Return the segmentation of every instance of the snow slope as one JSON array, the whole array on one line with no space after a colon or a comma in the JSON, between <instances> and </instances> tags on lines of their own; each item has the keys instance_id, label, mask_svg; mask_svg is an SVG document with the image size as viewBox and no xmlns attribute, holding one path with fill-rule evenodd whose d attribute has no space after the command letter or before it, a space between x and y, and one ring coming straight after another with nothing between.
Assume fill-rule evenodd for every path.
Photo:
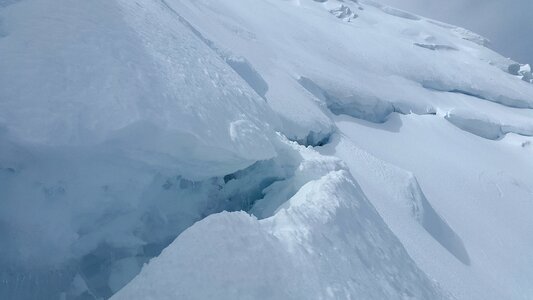
<instances>
[{"instance_id":1,"label":"snow slope","mask_svg":"<svg viewBox=\"0 0 533 300\"><path fill-rule=\"evenodd\" d=\"M0 0L0 229L0 299L142 299L253 299L532 299L533 263L533 160L533 91L531 67L505 58L487 48L488 41L475 33L370 1L342 0L110 0Z\"/></svg>"},{"instance_id":2,"label":"snow slope","mask_svg":"<svg viewBox=\"0 0 533 300\"><path fill-rule=\"evenodd\" d=\"M414 265L401 245L391 233L348 173L338 161L322 157L307 149L301 149L303 160L299 168L308 172L320 172L325 174L318 179L309 181L270 218L259 220L244 213L224 213L211 216L196 224L177 238L158 258L153 260L127 287L115 295L112 299L182 299L267 299L350 298L354 295L367 299L393 299L397 298L438 299L442 296L427 278Z\"/></svg>"},{"instance_id":3,"label":"snow slope","mask_svg":"<svg viewBox=\"0 0 533 300\"><path fill-rule=\"evenodd\" d=\"M179 169L180 174L193 178L200 178L215 174L225 174L233 168L228 161L244 167L254 161L274 157L274 151L268 141L267 127L277 124L274 117L260 98L215 54L179 21L164 5L148 0L144 9L138 10L138 4L129 2L103 1L93 3L61 1L35 1L29 0L6 6L2 11L4 37L1 41L0 51L10 58L1 60L2 102L0 119L14 135L24 141L51 146L89 146L106 142L124 148L131 148L131 156L139 155L162 167L191 165L186 169ZM251 144L245 134L253 135L254 140ZM210 165L202 164L209 155ZM174 143L168 136L176 136Z\"/></svg>"}]
</instances>

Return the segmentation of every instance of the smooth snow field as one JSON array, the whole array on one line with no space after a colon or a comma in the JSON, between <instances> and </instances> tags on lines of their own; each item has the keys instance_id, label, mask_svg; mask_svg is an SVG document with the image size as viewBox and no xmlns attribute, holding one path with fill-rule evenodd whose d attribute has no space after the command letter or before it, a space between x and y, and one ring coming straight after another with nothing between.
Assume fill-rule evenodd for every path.
<instances>
[{"instance_id":1,"label":"smooth snow field","mask_svg":"<svg viewBox=\"0 0 533 300\"><path fill-rule=\"evenodd\" d=\"M490 49L489 40L470 31L366 0L0 0L0 299L392 299L520 299L533 300L533 76L531 66L505 58Z\"/></svg>"}]
</instances>

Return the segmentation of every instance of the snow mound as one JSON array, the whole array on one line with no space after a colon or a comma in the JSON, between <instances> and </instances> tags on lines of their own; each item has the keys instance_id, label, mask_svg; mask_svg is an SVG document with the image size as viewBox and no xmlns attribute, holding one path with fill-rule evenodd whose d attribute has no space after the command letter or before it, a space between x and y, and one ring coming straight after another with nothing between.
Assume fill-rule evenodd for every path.
<instances>
[{"instance_id":1,"label":"snow mound","mask_svg":"<svg viewBox=\"0 0 533 300\"><path fill-rule=\"evenodd\" d=\"M521 125L515 121L514 124L508 124L502 123L483 114L466 110L460 110L456 109L447 113L446 117L444 118L459 128L484 138L495 140L499 139L509 133L513 133L528 136L533 136L533 122L530 120L525 120Z\"/></svg>"},{"instance_id":2,"label":"snow mound","mask_svg":"<svg viewBox=\"0 0 533 300\"><path fill-rule=\"evenodd\" d=\"M421 225L428 234L458 260L466 265L470 265L470 259L464 243L458 235L433 207L422 190L415 176L411 173L381 160L359 148L347 138L336 136L333 143L322 149L322 153L330 153L342 158L347 164L351 172L361 184L363 189L375 199L381 199L382 203L375 203L378 211L386 217L390 214L389 210L395 211L396 218L404 222L401 227L412 227L417 228L413 221ZM391 229L395 232L397 226L394 221ZM401 214L403 217L398 218Z\"/></svg>"},{"instance_id":3,"label":"snow mound","mask_svg":"<svg viewBox=\"0 0 533 300\"><path fill-rule=\"evenodd\" d=\"M0 201L3 208L0 214L2 248L0 258L0 299L56 299L62 294L72 297L109 297L133 278L140 270L143 263L155 256L182 231L207 215L224 210L246 210L246 201L252 201L266 178L253 182L243 191L227 185L221 190L222 177L278 156L272 141L278 139L273 129L278 126L279 120L261 97L265 90L264 82L245 61L230 57L225 60L179 20L167 6L155 1L25 1L2 2L0 52L3 58L0 62ZM239 198L226 204L223 199Z\"/></svg>"},{"instance_id":4,"label":"snow mound","mask_svg":"<svg viewBox=\"0 0 533 300\"><path fill-rule=\"evenodd\" d=\"M498 140L488 140L463 131L439 115L404 115L394 114L382 125L359 120L346 116L338 116L336 123L343 137L340 143L336 137L324 149L325 153L343 159L367 196L422 270L439 282L444 289L459 299L528 299L533 292L528 283L532 277L531 269L532 263L528 255L532 247L524 236L528 236L532 225L530 216L533 209L531 175L531 138L511 133ZM442 231L423 225L413 212L413 196L421 193L413 193L409 185L414 175L424 197L449 229ZM499 105L480 100L479 103L491 104L480 108L498 107L502 117L507 112ZM519 117L523 110L515 110L514 117ZM497 277L490 275L494 269L499 270ZM440 223L434 215L428 213L429 218Z\"/></svg>"},{"instance_id":5,"label":"snow mound","mask_svg":"<svg viewBox=\"0 0 533 300\"><path fill-rule=\"evenodd\" d=\"M215 215L205 219L185 232L157 258L151 261L127 287L115 295L112 299L172 299L177 298L202 299L215 297L221 299L252 298L275 299L330 298L347 298L355 294L368 299L396 299L400 297L427 299L440 299L440 295L426 278L410 264L410 260L401 246L389 231L345 170L331 172L315 181L310 181L299 190L275 216L260 221L243 213L227 213ZM220 261L219 256L228 258Z\"/></svg>"}]
</instances>

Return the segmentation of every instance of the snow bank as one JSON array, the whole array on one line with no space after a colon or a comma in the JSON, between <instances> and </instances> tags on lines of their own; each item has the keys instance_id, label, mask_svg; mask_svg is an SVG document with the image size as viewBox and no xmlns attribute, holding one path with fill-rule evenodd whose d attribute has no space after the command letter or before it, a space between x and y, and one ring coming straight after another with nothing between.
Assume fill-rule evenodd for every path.
<instances>
[{"instance_id":1,"label":"snow bank","mask_svg":"<svg viewBox=\"0 0 533 300\"><path fill-rule=\"evenodd\" d=\"M0 62L0 94L3 100L0 109L0 119L12 134L26 142L49 146L106 144L126 154L156 166L178 168L180 174L194 179L215 175L222 175L275 155L273 148L269 143L269 127L276 124L275 118L264 102L231 68L179 21L167 7L154 1L144 1L137 4L127 1L67 2L26 0L3 8L1 13L6 34L0 41L0 52L9 56Z\"/></svg>"},{"instance_id":2,"label":"snow bank","mask_svg":"<svg viewBox=\"0 0 533 300\"><path fill-rule=\"evenodd\" d=\"M501 123L501 122L481 113L473 111L455 109L449 112L444 118L459 128L484 138L495 140L499 139L509 133L513 133L528 136L533 136L533 124L530 119L520 122L520 119L515 117L515 121L510 124Z\"/></svg>"},{"instance_id":3,"label":"snow bank","mask_svg":"<svg viewBox=\"0 0 533 300\"><path fill-rule=\"evenodd\" d=\"M206 218L185 232L157 258L151 261L128 286L115 295L112 299L173 299L177 298L200 299L210 298L229 299L261 298L266 299L350 298L352 294L367 299L393 299L404 298L437 299L441 297L431 282L414 267L401 246L385 225L346 171L341 170L331 172L316 181L311 181L302 187L275 216L260 221L243 213L223 213Z\"/></svg>"},{"instance_id":4,"label":"snow bank","mask_svg":"<svg viewBox=\"0 0 533 300\"><path fill-rule=\"evenodd\" d=\"M525 237L530 235L532 223L530 217L533 205L530 200L533 187L530 179L532 175L530 138L510 133L500 140L488 140L459 129L443 118L431 115L403 115L393 114L385 124L369 123L345 116L338 117L336 123L344 137L340 142L335 137L332 143L325 147L328 155L334 155L343 159L369 199L421 269L455 297L459 299L528 299L532 293L529 283L532 277L531 243ZM414 174L425 199L452 232L428 230L413 208L413 201L420 193L412 193L409 180ZM469 259L462 255L461 248L465 249ZM500 110L501 116L505 116L505 110ZM516 112L515 117L521 116Z\"/></svg>"}]
</instances>

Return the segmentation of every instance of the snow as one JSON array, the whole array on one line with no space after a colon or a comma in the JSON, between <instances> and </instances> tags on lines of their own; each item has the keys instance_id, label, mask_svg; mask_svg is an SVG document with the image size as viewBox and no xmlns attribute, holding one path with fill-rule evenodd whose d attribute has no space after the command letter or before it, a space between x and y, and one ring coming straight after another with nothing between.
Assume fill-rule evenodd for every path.
<instances>
[{"instance_id":1,"label":"snow","mask_svg":"<svg viewBox=\"0 0 533 300\"><path fill-rule=\"evenodd\" d=\"M412 263L401 246L368 202L349 174L344 170L330 172L317 180L308 182L273 217L261 220L243 213L224 213L208 217L186 231L157 258L151 261L126 289L121 290L113 299L173 299L177 298L198 299L214 298L223 299L299 299L312 297L321 298L349 298L353 295L369 299L394 299L399 296L403 298L436 299L441 297L432 284Z\"/></svg>"},{"instance_id":2,"label":"snow","mask_svg":"<svg viewBox=\"0 0 533 300\"><path fill-rule=\"evenodd\" d=\"M268 140L268 127L276 124L275 118L261 98L225 63L191 32L163 5L153 1L147 1L137 4L126 1L100 1L93 3L78 1L71 3L27 0L5 7L2 13L7 35L0 42L0 51L9 55L9 59L1 60L0 71L2 101L0 120L21 140L50 146L110 144L114 147L128 150L128 155L138 157L162 167L182 168L179 173L194 179L226 174L235 167L227 165L229 160L242 168L257 160L273 158L274 151ZM254 138L252 143L229 136L231 123L242 120L250 123L246 130L253 130ZM209 165L204 164L205 156L211 156ZM47 35L41 35L44 27Z\"/></svg>"},{"instance_id":3,"label":"snow","mask_svg":"<svg viewBox=\"0 0 533 300\"><path fill-rule=\"evenodd\" d=\"M528 282L532 277L531 268L532 262L528 253L531 249L531 226L532 192L530 150L518 143L508 143L509 136L499 141L492 141L464 132L438 117L409 115L392 117L387 123L378 126L346 117L339 118L337 124L346 137L333 151L349 165L352 172L366 194L418 264L423 270L459 299L527 299L532 292ZM430 238L413 225L409 206L401 205L404 192L408 185L402 178L408 178L408 174L415 174L426 199L462 241L470 259L470 265L465 266L460 260L442 252ZM527 143L528 138L513 135L512 139ZM405 207L403 217L398 206ZM385 140L388 147L383 147Z\"/></svg>"},{"instance_id":4,"label":"snow","mask_svg":"<svg viewBox=\"0 0 533 300\"><path fill-rule=\"evenodd\" d=\"M367 0L220 0L93 0L0 0L0 221L0 298L12 299L201 299L210 298L233 299L532 299L533 203L533 84L530 66L502 57L488 48L486 39L470 31Z\"/></svg>"}]
</instances>

